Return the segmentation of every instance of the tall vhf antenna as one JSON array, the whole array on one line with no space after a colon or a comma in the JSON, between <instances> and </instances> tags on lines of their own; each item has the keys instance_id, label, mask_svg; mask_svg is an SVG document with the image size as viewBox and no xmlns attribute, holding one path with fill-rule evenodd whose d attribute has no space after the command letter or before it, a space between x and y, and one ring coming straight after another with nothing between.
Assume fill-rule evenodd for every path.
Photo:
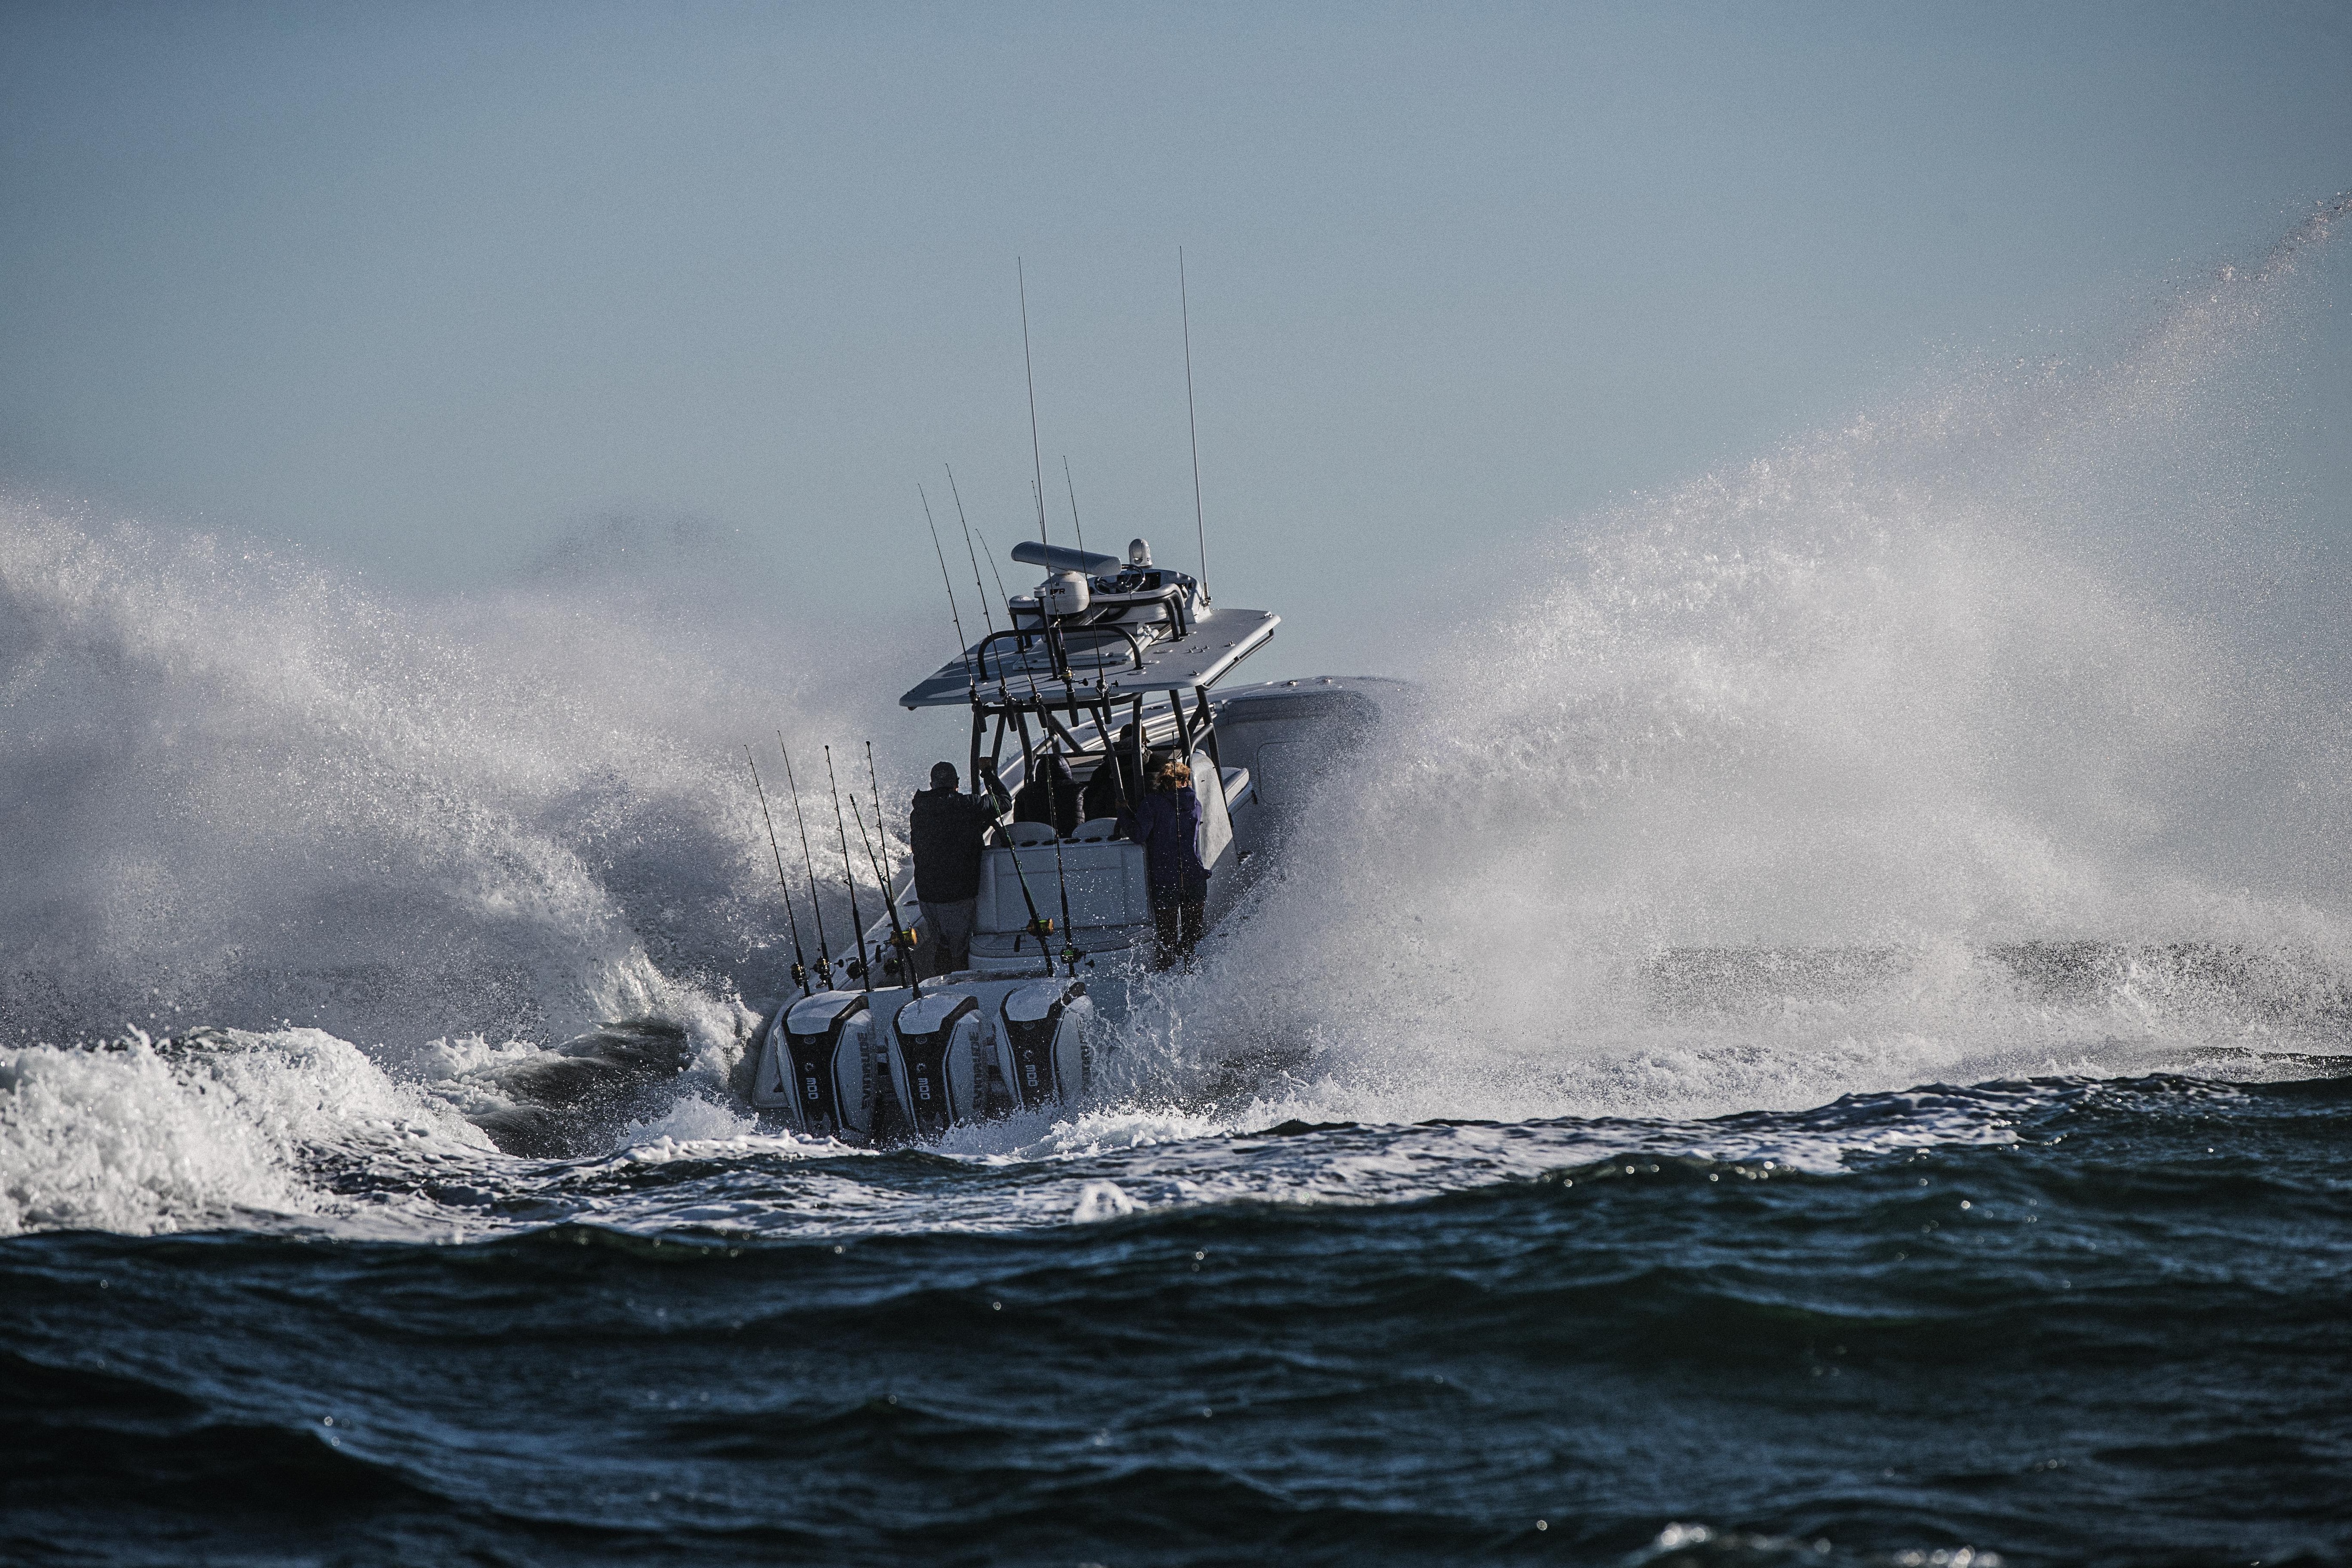
<instances>
[{"instance_id":1,"label":"tall vhf antenna","mask_svg":"<svg viewBox=\"0 0 2352 1568\"><path fill-rule=\"evenodd\" d=\"M1063 460L1073 515L1073 522L1079 552L1084 552L1083 530L1075 496L1074 480L1071 477L1068 458L1065 454Z\"/></svg>"},{"instance_id":2,"label":"tall vhf antenna","mask_svg":"<svg viewBox=\"0 0 2352 1568\"><path fill-rule=\"evenodd\" d=\"M1045 513L1042 499L1042 459L1039 441L1029 335L1025 306L1025 276L1020 257L1016 257L1016 274L1020 295L1024 358L1024 374L1027 383L1030 417L1032 426L1034 492L1036 500L1041 545L1048 545Z\"/></svg>"},{"instance_id":3,"label":"tall vhf antenna","mask_svg":"<svg viewBox=\"0 0 2352 1568\"><path fill-rule=\"evenodd\" d=\"M1187 391L1188 416L1196 505L1196 538L1200 552L1202 593L1205 598L1208 592L1205 550L1205 535L1198 455L1197 426L1189 343L1189 298L1185 274L1183 250L1180 245L1180 310L1181 313Z\"/></svg>"}]
</instances>

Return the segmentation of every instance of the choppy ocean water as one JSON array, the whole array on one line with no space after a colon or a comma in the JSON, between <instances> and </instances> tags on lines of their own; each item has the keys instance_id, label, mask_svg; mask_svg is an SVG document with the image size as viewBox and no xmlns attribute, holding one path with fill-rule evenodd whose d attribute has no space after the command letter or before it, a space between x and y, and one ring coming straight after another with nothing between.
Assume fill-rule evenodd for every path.
<instances>
[{"instance_id":1,"label":"choppy ocean water","mask_svg":"<svg viewBox=\"0 0 2352 1568\"><path fill-rule=\"evenodd\" d=\"M2057 1078L1849 1097L1816 1110L1682 1122L1584 1120L1393 1127L1307 1124L1010 1162L825 1150L783 1139L659 1143L624 1157L517 1165L503 1191L449 1181L429 1194L445 1216L474 1211L482 1240L392 1240L294 1226L168 1236L27 1235L0 1244L6 1300L1 1482L11 1560L32 1562L1195 1562L2325 1563L2352 1555L2352 1076L2236 1083L2172 1074L2109 1080Z\"/></svg>"},{"instance_id":2,"label":"choppy ocean water","mask_svg":"<svg viewBox=\"0 0 2352 1568\"><path fill-rule=\"evenodd\" d=\"M2274 480L2266 447L2341 206L2168 300L2126 346L2029 366L1962 366L1910 400L1536 539L1475 614L1430 613L1416 702L1329 794L1189 974L1150 988L1105 1047L1086 1101L902 1150L803 1140L735 1097L743 1044L789 961L743 742L877 740L886 797L961 742L888 729L903 635L780 616L719 542L690 529L593 528L499 593L413 601L251 546L0 497L0 1558L31 1563L1449 1562L2278 1564L2352 1561L2352 581L2334 513ZM853 864L819 838L813 870L839 931Z\"/></svg>"}]
</instances>

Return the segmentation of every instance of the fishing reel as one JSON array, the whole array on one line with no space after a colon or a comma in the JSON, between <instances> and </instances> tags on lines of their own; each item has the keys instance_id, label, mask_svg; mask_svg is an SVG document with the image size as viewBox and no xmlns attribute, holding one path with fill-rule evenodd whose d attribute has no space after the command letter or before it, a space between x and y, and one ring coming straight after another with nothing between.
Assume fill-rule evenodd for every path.
<instances>
[{"instance_id":1,"label":"fishing reel","mask_svg":"<svg viewBox=\"0 0 2352 1568\"><path fill-rule=\"evenodd\" d=\"M1055 929L1054 921L1049 918L1040 915L1034 915L1023 929L1023 934L1034 937L1037 940L1041 954L1049 952L1048 940ZM1014 952L1019 952L1020 936L1015 936Z\"/></svg>"},{"instance_id":2,"label":"fishing reel","mask_svg":"<svg viewBox=\"0 0 2352 1568\"><path fill-rule=\"evenodd\" d=\"M911 961L914 950L919 940L919 932L913 931L896 931L889 940L889 945L894 951L881 962L882 973L894 979L906 971L908 965L901 958Z\"/></svg>"},{"instance_id":3,"label":"fishing reel","mask_svg":"<svg viewBox=\"0 0 2352 1568\"><path fill-rule=\"evenodd\" d=\"M808 989L808 969L802 962L797 961L792 965L791 975L793 983L805 993Z\"/></svg>"}]
</instances>

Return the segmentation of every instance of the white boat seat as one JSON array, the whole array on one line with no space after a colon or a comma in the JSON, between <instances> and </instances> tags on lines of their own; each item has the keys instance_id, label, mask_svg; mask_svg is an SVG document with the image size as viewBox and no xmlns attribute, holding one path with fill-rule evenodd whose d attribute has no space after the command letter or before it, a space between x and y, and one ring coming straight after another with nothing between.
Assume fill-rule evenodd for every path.
<instances>
[{"instance_id":1,"label":"white boat seat","mask_svg":"<svg viewBox=\"0 0 2352 1568\"><path fill-rule=\"evenodd\" d=\"M1048 845L1055 840L1056 836L1049 824L1032 822L1014 822L1005 828L1008 843L1016 847Z\"/></svg>"},{"instance_id":2,"label":"white boat seat","mask_svg":"<svg viewBox=\"0 0 2352 1568\"><path fill-rule=\"evenodd\" d=\"M1099 816L1087 819L1077 826L1072 837L1074 842L1086 843L1107 841L1116 837L1119 827L1119 818L1116 816Z\"/></svg>"}]
</instances>

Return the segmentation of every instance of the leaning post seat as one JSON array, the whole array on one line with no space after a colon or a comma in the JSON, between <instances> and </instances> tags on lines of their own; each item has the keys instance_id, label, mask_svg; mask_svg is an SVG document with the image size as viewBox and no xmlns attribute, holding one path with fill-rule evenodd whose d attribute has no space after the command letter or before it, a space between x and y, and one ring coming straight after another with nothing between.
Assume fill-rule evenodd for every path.
<instances>
[{"instance_id":1,"label":"leaning post seat","mask_svg":"<svg viewBox=\"0 0 2352 1568\"><path fill-rule=\"evenodd\" d=\"M971 962L974 970L1010 970L1040 965L1061 948L1062 887L1067 881L1071 943L1084 953L1129 948L1151 929L1149 873L1144 847L1129 840L1084 836L1095 824L1117 819L1093 819L1080 826L1081 837L1060 844L1058 857L1049 827L1033 823L1014 826L1040 828L1042 837L1018 847L995 847L982 851L981 884L976 901ZM1042 952L1037 939L1025 933L1029 917L1021 880L1024 874L1039 915L1055 922L1056 931Z\"/></svg>"}]
</instances>

